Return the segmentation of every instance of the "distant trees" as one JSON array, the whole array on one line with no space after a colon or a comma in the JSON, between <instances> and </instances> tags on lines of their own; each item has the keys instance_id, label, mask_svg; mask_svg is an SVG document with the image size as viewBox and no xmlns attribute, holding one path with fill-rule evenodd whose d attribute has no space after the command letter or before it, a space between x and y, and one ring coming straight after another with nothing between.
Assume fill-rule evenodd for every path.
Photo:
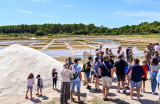
<instances>
[{"instance_id":1,"label":"distant trees","mask_svg":"<svg viewBox=\"0 0 160 104\"><path fill-rule=\"evenodd\" d=\"M86 25L81 23L79 24L48 24L36 25L38 24L28 25L24 24L20 25L14 25L4 26L0 26L0 33L4 35L7 34L13 34L11 35L9 36L19 36L14 34L22 34L28 36L28 34L34 34L38 36L41 36L49 34L51 35L58 34L65 34L82 35L102 35L100 34L107 35L119 35L123 34L128 35L141 34L139 35L152 34L159 34L160 32L160 22L155 21L152 23L144 22L138 25L133 25L131 26L127 25L122 27L116 28L108 28L102 25L100 26L95 26L94 24L90 24Z\"/></svg>"}]
</instances>

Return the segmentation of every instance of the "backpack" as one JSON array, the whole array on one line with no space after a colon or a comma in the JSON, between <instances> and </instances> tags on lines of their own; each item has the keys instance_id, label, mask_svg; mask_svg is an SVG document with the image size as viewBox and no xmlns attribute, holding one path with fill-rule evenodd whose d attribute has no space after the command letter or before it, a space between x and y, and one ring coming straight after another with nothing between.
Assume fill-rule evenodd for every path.
<instances>
[{"instance_id":1,"label":"backpack","mask_svg":"<svg viewBox=\"0 0 160 104\"><path fill-rule=\"evenodd\" d=\"M79 73L77 72L76 67L78 66L73 65L75 70L75 73L72 74L71 79L72 80L76 79L77 78Z\"/></svg>"},{"instance_id":2,"label":"backpack","mask_svg":"<svg viewBox=\"0 0 160 104\"><path fill-rule=\"evenodd\" d=\"M125 74L127 74L129 69L128 68L126 60L125 62L124 73Z\"/></svg>"},{"instance_id":3,"label":"backpack","mask_svg":"<svg viewBox=\"0 0 160 104\"><path fill-rule=\"evenodd\" d=\"M87 72L87 71L86 67L87 63L86 61L83 65L82 72Z\"/></svg>"}]
</instances>

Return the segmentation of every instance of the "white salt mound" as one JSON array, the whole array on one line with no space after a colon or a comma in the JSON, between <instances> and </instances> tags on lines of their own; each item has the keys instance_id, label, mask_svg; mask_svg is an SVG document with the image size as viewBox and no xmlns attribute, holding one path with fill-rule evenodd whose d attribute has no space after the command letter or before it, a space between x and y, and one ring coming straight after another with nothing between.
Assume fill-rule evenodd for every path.
<instances>
[{"instance_id":1,"label":"white salt mound","mask_svg":"<svg viewBox=\"0 0 160 104\"><path fill-rule=\"evenodd\" d=\"M44 88L48 88L52 86L52 78L51 74L52 72L52 68L56 68L59 74L61 72L59 71L63 68L61 63L53 58L37 50L27 47L21 45L15 44L16 45L12 45L0 51L0 96L6 95L23 94L25 93L27 86L27 78L30 73L33 73L35 78L36 78L37 74L40 74L44 82ZM35 90L37 82L37 79L35 79L35 81L34 90Z\"/></svg>"}]
</instances>

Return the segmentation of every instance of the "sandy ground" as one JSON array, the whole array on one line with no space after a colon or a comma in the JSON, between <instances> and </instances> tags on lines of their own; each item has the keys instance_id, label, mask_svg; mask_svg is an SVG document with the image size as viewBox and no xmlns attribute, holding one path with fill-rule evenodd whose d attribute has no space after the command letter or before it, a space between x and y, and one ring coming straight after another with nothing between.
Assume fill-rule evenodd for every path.
<instances>
[{"instance_id":1,"label":"sandy ground","mask_svg":"<svg viewBox=\"0 0 160 104\"><path fill-rule=\"evenodd\" d=\"M86 102L83 104L158 104L156 101L158 97L158 93L155 94L157 95L152 95L151 92L151 84L150 80L147 80L146 85L146 93L141 93L141 97L142 99L141 101L137 101L136 98L136 92L134 92L134 100L130 100L130 95L129 97L130 92L128 88L127 91L127 93L123 94L121 89L121 93L118 93L116 92L117 88L116 77L114 77L113 80L113 85L110 90L109 93L108 98L109 96L110 101L108 101L104 102L103 99L102 91L98 92L98 93L94 91L94 83L90 83L91 87L92 85L92 90L87 90L85 86L82 83L81 88L81 98ZM26 99L25 98L25 94L19 95L15 95L1 96L0 99L0 104L32 104L36 103L45 104L60 104L59 99L60 101L60 91L61 93L60 86L60 82L59 85L56 87L59 89L55 90L51 89L53 88L44 89L43 91L43 95L44 96L40 97L35 96L36 92L34 88L33 94L35 98L34 100ZM75 97L77 102L77 99L76 92L75 91L74 96L75 94L74 99ZM70 101L71 103L72 104L76 104L76 102L74 102ZM156 92L158 92L158 88L157 87ZM102 86L99 87L102 88ZM149 76L148 77L149 79Z\"/></svg>"}]
</instances>

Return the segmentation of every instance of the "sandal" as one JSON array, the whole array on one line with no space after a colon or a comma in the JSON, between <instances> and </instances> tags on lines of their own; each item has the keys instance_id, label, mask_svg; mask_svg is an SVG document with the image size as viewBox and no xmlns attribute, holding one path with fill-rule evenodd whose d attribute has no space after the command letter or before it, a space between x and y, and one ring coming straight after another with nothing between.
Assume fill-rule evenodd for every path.
<instances>
[{"instance_id":1,"label":"sandal","mask_svg":"<svg viewBox=\"0 0 160 104\"><path fill-rule=\"evenodd\" d=\"M107 98L103 98L104 101L109 101L109 99Z\"/></svg>"},{"instance_id":2,"label":"sandal","mask_svg":"<svg viewBox=\"0 0 160 104\"><path fill-rule=\"evenodd\" d=\"M25 99L28 99L28 96L26 96Z\"/></svg>"}]
</instances>

